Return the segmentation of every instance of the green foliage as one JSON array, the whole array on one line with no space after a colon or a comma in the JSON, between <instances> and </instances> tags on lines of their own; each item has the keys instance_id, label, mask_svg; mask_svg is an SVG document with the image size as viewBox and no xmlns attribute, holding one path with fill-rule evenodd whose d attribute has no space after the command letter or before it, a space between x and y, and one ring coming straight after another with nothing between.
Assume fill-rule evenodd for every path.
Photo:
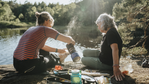
<instances>
[{"instance_id":1,"label":"green foliage","mask_svg":"<svg viewBox=\"0 0 149 84\"><path fill-rule=\"evenodd\" d=\"M21 21L18 19L19 18L15 19L15 22L19 23Z\"/></svg>"},{"instance_id":2,"label":"green foliage","mask_svg":"<svg viewBox=\"0 0 149 84\"><path fill-rule=\"evenodd\" d=\"M35 17L36 7L34 6L32 7L31 5L28 10L27 8L27 12L25 14L25 20L30 22L34 21L35 23L36 18Z\"/></svg>"},{"instance_id":3,"label":"green foliage","mask_svg":"<svg viewBox=\"0 0 149 84\"><path fill-rule=\"evenodd\" d=\"M148 31L149 31L148 27L149 29L149 13L148 15L149 7L149 1L147 0L124 0L120 3L116 3L113 8L113 15L115 18L118 25L118 30L122 38L124 44L127 49L123 49L128 51L127 52L127 53L138 54L147 54L146 51L146 50L149 51L149 47L148 44L149 46L148 38L145 37L149 35ZM140 51L140 50L141 47L141 50L144 50L142 51ZM140 47L138 46L142 46ZM122 51L124 52L126 51Z\"/></svg>"},{"instance_id":4,"label":"green foliage","mask_svg":"<svg viewBox=\"0 0 149 84\"><path fill-rule=\"evenodd\" d=\"M135 47L131 49L124 47L123 47L121 55L125 57L125 56L132 55L145 55L149 52L144 48L140 47Z\"/></svg>"},{"instance_id":5,"label":"green foliage","mask_svg":"<svg viewBox=\"0 0 149 84\"><path fill-rule=\"evenodd\" d=\"M95 25L95 23L94 23L99 15L106 12L106 13L111 14L112 14L113 5L116 3L118 3L122 1L123 0L84 0L76 5L78 5L77 11L76 13L78 17L80 22L84 24L82 25Z\"/></svg>"},{"instance_id":6,"label":"green foliage","mask_svg":"<svg viewBox=\"0 0 149 84\"><path fill-rule=\"evenodd\" d=\"M7 3L2 3L1 1L0 6L0 20L9 21L11 21L15 19L15 17L10 7Z\"/></svg>"},{"instance_id":7,"label":"green foliage","mask_svg":"<svg viewBox=\"0 0 149 84\"><path fill-rule=\"evenodd\" d=\"M3 28L13 28L17 27L15 28L19 27L23 27L24 25L24 27L29 26L33 26L33 24L28 25L28 24L23 22L19 22L19 23L15 21L0 21L0 27Z\"/></svg>"},{"instance_id":8,"label":"green foliage","mask_svg":"<svg viewBox=\"0 0 149 84\"><path fill-rule=\"evenodd\" d=\"M24 15L21 13L20 12L19 18L20 20L24 18Z\"/></svg>"},{"instance_id":9,"label":"green foliage","mask_svg":"<svg viewBox=\"0 0 149 84\"><path fill-rule=\"evenodd\" d=\"M83 25L95 25L94 21L95 21L100 14L106 12L110 14L112 14L112 9L114 4L117 3L121 2L121 0L83 0L80 2L77 1L79 0L75 0L75 2L67 5L60 5L58 2L57 4L49 3L47 6L45 2L44 2L31 4L31 3L27 1L26 0L24 4L20 4L16 3L16 1L3 2L0 4L0 8L1 7L1 4L6 7L1 8L0 9L0 19L3 20L9 21L9 20L13 21L11 20L15 21L16 18L20 18L18 19L22 22L35 22L36 18L35 17L35 13L36 11L40 12L45 11L49 12L54 18L55 20L55 25L67 25L74 16L78 18L77 22L82 24ZM11 18L9 17L11 19L8 19L8 15L10 16L11 14ZM3 17L3 18L1 17L2 15ZM3 5L6 4L8 5Z\"/></svg>"},{"instance_id":10,"label":"green foliage","mask_svg":"<svg viewBox=\"0 0 149 84\"><path fill-rule=\"evenodd\" d=\"M4 8L0 8L0 18L4 16L5 12L6 12Z\"/></svg>"},{"instance_id":11,"label":"green foliage","mask_svg":"<svg viewBox=\"0 0 149 84\"><path fill-rule=\"evenodd\" d=\"M137 31L138 30L140 29L145 30L146 27L147 29L149 19L147 18L149 18L149 14L147 13L149 9L149 5L146 3L149 3L147 0L123 0L122 3L116 4L115 5L113 8L113 16L114 16L116 20L119 25L118 28L124 42L124 44L126 44L130 43L133 39L137 38L141 38L142 36L146 36L143 33L144 33L143 31L141 36L136 34L141 32Z\"/></svg>"}]
</instances>

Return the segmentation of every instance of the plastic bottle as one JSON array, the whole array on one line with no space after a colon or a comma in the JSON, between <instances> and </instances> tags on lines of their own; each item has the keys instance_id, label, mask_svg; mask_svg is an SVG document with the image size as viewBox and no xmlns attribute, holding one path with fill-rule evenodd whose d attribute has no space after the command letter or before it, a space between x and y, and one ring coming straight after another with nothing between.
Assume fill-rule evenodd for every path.
<instances>
[{"instance_id":1,"label":"plastic bottle","mask_svg":"<svg viewBox=\"0 0 149 84\"><path fill-rule=\"evenodd\" d=\"M127 75L133 72L133 69L131 64L124 64L126 65L122 65L120 68L120 69L123 74Z\"/></svg>"},{"instance_id":2,"label":"plastic bottle","mask_svg":"<svg viewBox=\"0 0 149 84\"><path fill-rule=\"evenodd\" d=\"M81 72L78 70L72 70L71 73L72 71L71 80L71 84L82 84L81 77Z\"/></svg>"},{"instance_id":3,"label":"plastic bottle","mask_svg":"<svg viewBox=\"0 0 149 84\"><path fill-rule=\"evenodd\" d=\"M96 80L98 84L113 84L110 82L112 81L107 78L108 77L101 76L99 77L95 77L95 81Z\"/></svg>"},{"instance_id":4,"label":"plastic bottle","mask_svg":"<svg viewBox=\"0 0 149 84\"><path fill-rule=\"evenodd\" d=\"M66 46L68 50L71 55L71 59L72 57L73 62L78 62L80 60L80 56L79 55L76 51L73 45L74 44L67 44Z\"/></svg>"}]
</instances>

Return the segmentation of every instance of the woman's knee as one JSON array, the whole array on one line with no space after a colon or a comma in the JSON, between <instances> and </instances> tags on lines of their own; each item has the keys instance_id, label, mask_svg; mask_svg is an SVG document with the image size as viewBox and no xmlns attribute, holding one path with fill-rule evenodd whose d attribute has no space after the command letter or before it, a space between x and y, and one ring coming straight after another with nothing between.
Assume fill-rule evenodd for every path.
<instances>
[{"instance_id":1,"label":"woman's knee","mask_svg":"<svg viewBox=\"0 0 149 84\"><path fill-rule=\"evenodd\" d=\"M86 57L90 57L90 56L92 52L93 51L89 49L85 49L84 51L83 49L83 56Z\"/></svg>"},{"instance_id":2,"label":"woman's knee","mask_svg":"<svg viewBox=\"0 0 149 84\"><path fill-rule=\"evenodd\" d=\"M91 60L95 59L92 57L82 57L81 62L85 65L90 65L91 63L90 64Z\"/></svg>"},{"instance_id":3,"label":"woman's knee","mask_svg":"<svg viewBox=\"0 0 149 84\"><path fill-rule=\"evenodd\" d=\"M83 52L83 56L86 57L98 57L100 52L99 50L95 49L85 49Z\"/></svg>"},{"instance_id":4,"label":"woman's knee","mask_svg":"<svg viewBox=\"0 0 149 84\"><path fill-rule=\"evenodd\" d=\"M81 60L82 63L84 63L84 57L82 57Z\"/></svg>"},{"instance_id":5,"label":"woman's knee","mask_svg":"<svg viewBox=\"0 0 149 84\"><path fill-rule=\"evenodd\" d=\"M87 57L83 57L82 56L81 61L85 66L87 61L88 63L88 61Z\"/></svg>"},{"instance_id":6,"label":"woman's knee","mask_svg":"<svg viewBox=\"0 0 149 84\"><path fill-rule=\"evenodd\" d=\"M88 50L83 50L83 56L85 56Z\"/></svg>"}]
</instances>

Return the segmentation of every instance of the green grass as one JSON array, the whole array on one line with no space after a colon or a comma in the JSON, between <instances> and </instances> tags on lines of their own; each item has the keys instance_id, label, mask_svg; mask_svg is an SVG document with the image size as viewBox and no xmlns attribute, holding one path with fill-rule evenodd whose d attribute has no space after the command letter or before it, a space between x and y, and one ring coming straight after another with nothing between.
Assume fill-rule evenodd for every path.
<instances>
[{"instance_id":1,"label":"green grass","mask_svg":"<svg viewBox=\"0 0 149 84\"><path fill-rule=\"evenodd\" d=\"M133 55L146 55L148 51L144 48L140 47L135 47L130 49L125 47L123 47L122 52L122 56L125 56L123 57L130 55L130 54Z\"/></svg>"},{"instance_id":2,"label":"green grass","mask_svg":"<svg viewBox=\"0 0 149 84\"><path fill-rule=\"evenodd\" d=\"M17 28L30 26L34 26L36 24L34 23L29 22L31 23L20 22L8 21L0 21L0 28Z\"/></svg>"}]
</instances>

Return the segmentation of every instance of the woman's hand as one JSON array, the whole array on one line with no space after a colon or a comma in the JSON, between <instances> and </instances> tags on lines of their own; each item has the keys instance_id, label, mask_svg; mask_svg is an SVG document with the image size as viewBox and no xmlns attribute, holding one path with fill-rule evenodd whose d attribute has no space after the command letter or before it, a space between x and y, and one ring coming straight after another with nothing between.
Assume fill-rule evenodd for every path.
<instances>
[{"instance_id":1,"label":"woman's hand","mask_svg":"<svg viewBox=\"0 0 149 84\"><path fill-rule=\"evenodd\" d=\"M64 49L58 49L58 53L66 53L66 48Z\"/></svg>"},{"instance_id":2,"label":"woman's hand","mask_svg":"<svg viewBox=\"0 0 149 84\"><path fill-rule=\"evenodd\" d=\"M124 74L122 74L119 68L120 67L113 67L113 74L115 74L111 77L116 77L114 78L118 81L122 81L123 79L124 78L125 78Z\"/></svg>"},{"instance_id":3,"label":"woman's hand","mask_svg":"<svg viewBox=\"0 0 149 84\"><path fill-rule=\"evenodd\" d=\"M74 45L75 45L75 43L74 39L70 36L68 36L70 39L69 45L70 43Z\"/></svg>"}]
</instances>

